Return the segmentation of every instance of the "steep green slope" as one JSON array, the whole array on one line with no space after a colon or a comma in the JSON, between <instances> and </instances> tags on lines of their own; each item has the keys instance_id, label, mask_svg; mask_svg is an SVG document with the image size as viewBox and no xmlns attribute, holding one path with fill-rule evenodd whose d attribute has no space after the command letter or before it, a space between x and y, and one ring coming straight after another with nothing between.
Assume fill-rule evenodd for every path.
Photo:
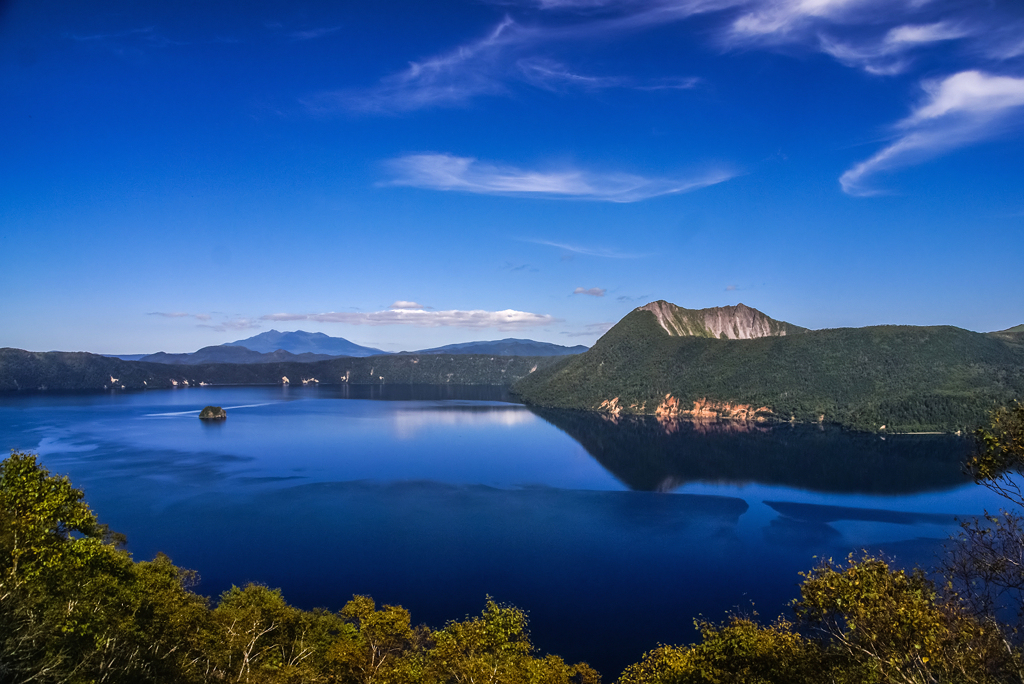
<instances>
[{"instance_id":1,"label":"steep green slope","mask_svg":"<svg viewBox=\"0 0 1024 684\"><path fill-rule=\"evenodd\" d=\"M670 393L683 409L702 399L767 408L776 419L809 422L822 420L861 429L878 430L884 424L889 431L951 431L981 425L991 407L1024 395L1024 345L1013 340L945 326L929 327L890 326L812 331L796 335L743 340L672 337L666 334L653 313L640 309L632 311L584 354L561 361L520 381L512 389L527 403L540 406L594 410L613 398L624 413L654 413Z\"/></svg>"},{"instance_id":2,"label":"steep green slope","mask_svg":"<svg viewBox=\"0 0 1024 684\"><path fill-rule=\"evenodd\" d=\"M302 380L314 378L322 384L378 384L382 383L508 385L559 357L506 357L475 355L394 355L360 358L346 357L309 363L223 364L173 365L128 361L86 353L49 352L43 353L4 348L0 352L0 391L49 389L54 390L97 390L115 387L129 389L155 389L187 384L239 385L280 384L285 376L293 384L301 384Z\"/></svg>"}]
</instances>

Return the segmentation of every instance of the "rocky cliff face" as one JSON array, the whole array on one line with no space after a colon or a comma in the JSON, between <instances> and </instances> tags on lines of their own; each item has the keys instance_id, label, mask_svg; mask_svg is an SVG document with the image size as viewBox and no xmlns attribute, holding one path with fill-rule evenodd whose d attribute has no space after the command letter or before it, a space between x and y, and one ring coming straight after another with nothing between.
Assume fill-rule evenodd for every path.
<instances>
[{"instance_id":1,"label":"rocky cliff face","mask_svg":"<svg viewBox=\"0 0 1024 684\"><path fill-rule=\"evenodd\" d=\"M771 318L759 311L741 303L734 306L718 307L696 310L682 308L663 300L659 300L638 308L653 313L664 330L671 336L689 336L726 339L751 339L770 336L781 336L803 332L808 329Z\"/></svg>"}]
</instances>

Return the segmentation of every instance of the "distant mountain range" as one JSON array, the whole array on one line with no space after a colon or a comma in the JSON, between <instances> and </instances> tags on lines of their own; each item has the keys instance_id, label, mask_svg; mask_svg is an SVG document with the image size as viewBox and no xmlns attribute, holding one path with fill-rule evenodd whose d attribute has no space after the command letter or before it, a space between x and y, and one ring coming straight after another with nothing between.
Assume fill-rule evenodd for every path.
<instances>
[{"instance_id":1,"label":"distant mountain range","mask_svg":"<svg viewBox=\"0 0 1024 684\"><path fill-rule=\"evenodd\" d=\"M661 300L633 310L583 354L562 359L513 385L513 391L530 405L598 411L614 421L631 414L656 416L669 430L675 421L786 421L834 423L866 430L909 431L950 431L982 425L992 407L1024 397L1024 332L977 333L949 326L882 326L811 331L774 319L744 305L690 311Z\"/></svg>"},{"instance_id":2,"label":"distant mountain range","mask_svg":"<svg viewBox=\"0 0 1024 684\"><path fill-rule=\"evenodd\" d=\"M175 354L160 352L153 354L107 355L114 358L153 363L180 365L195 365L215 363L254 364L279 363L308 363L341 357L363 358L390 354L379 349L361 346L343 338L301 331L285 332L272 330L249 338L221 345L205 347L195 352ZM561 356L581 353L589 349L582 345L570 347L525 339L508 338L502 340L461 343L400 354L439 354L462 355L479 354L497 356Z\"/></svg>"}]
</instances>

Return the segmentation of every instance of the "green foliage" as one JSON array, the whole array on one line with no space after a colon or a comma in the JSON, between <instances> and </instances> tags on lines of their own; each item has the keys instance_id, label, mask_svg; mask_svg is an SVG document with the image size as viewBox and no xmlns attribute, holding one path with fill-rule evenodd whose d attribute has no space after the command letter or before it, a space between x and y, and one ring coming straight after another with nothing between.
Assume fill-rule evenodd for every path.
<instances>
[{"instance_id":1,"label":"green foliage","mask_svg":"<svg viewBox=\"0 0 1024 684\"><path fill-rule=\"evenodd\" d=\"M979 428L975 433L979 446L978 452L968 461L967 467L977 483L983 484L997 492L1019 507L1024 507L1024 493L1021 489L1020 480L1024 473L1024 404L1015 401L1013 405L997 409L990 415L990 424L988 428Z\"/></svg>"},{"instance_id":2,"label":"green foliage","mask_svg":"<svg viewBox=\"0 0 1024 684\"><path fill-rule=\"evenodd\" d=\"M459 622L453 621L432 635L434 646L427 655L424 681L437 683L470 684L476 682L492 682L496 684L517 684L529 682L540 684L597 684L601 681L598 673L584 663L569 666L556 656L533 657L534 648L529 639L526 616L523 611L488 600L482 615Z\"/></svg>"},{"instance_id":3,"label":"green foliage","mask_svg":"<svg viewBox=\"0 0 1024 684\"><path fill-rule=\"evenodd\" d=\"M128 554L117 548L120 539L105 528L82 500L82 492L72 487L66 477L53 476L30 455L14 453L0 465L0 630L0 674L5 680L51 682L130 681L170 670L178 674L183 644L192 641L197 617L206 610L206 601L184 590L191 576L176 569L164 556L149 563L134 564Z\"/></svg>"},{"instance_id":4,"label":"green foliage","mask_svg":"<svg viewBox=\"0 0 1024 684\"><path fill-rule=\"evenodd\" d=\"M199 412L199 418L205 420L218 420L226 418L226 413L222 407L216 406L206 406Z\"/></svg>"},{"instance_id":5,"label":"green foliage","mask_svg":"<svg viewBox=\"0 0 1024 684\"><path fill-rule=\"evenodd\" d=\"M781 618L771 625L763 626L748 617L734 616L721 625L703 621L695 622L702 636L701 643L690 646L662 646L646 654L639 663L629 666L619 679L619 684L796 684L822 682L821 653L817 645L794 631L792 624Z\"/></svg>"},{"instance_id":6,"label":"green foliage","mask_svg":"<svg viewBox=\"0 0 1024 684\"><path fill-rule=\"evenodd\" d=\"M185 366L123 360L85 353L52 352L40 353L0 347L0 392L45 389L54 390L147 389L170 388L174 382L244 385L280 384L283 376L298 384L302 378L316 377L321 385L337 385L343 382L360 385L399 384L453 385L508 385L564 357L494 356L490 355L408 354L356 358L344 357L308 363L286 362L256 364L212 363Z\"/></svg>"},{"instance_id":7,"label":"green foliage","mask_svg":"<svg viewBox=\"0 0 1024 684\"><path fill-rule=\"evenodd\" d=\"M632 311L584 354L566 358L522 379L512 390L530 405L594 411L603 401L617 398L626 413L652 413L669 393L687 407L699 398L769 408L777 420L823 421L875 432L884 424L889 432L953 431L978 427L992 409L1024 394L1024 344L996 335L975 333L947 326L929 327L891 326L811 331L800 334L744 340L727 340L669 336L650 311Z\"/></svg>"},{"instance_id":8,"label":"green foliage","mask_svg":"<svg viewBox=\"0 0 1024 684\"><path fill-rule=\"evenodd\" d=\"M336 641L330 648L327 657L333 672L343 681L370 684L380 682L398 682L415 681L414 675L423 669L417 656L429 633L425 628L413 629L409 612L399 606L386 605L377 611L374 601L369 596L356 596L343 607L340 615L353 630L347 638Z\"/></svg>"},{"instance_id":9,"label":"green foliage","mask_svg":"<svg viewBox=\"0 0 1024 684\"><path fill-rule=\"evenodd\" d=\"M351 638L351 629L340 616L323 610L305 611L290 606L279 591L259 584L249 584L242 588L234 587L222 594L217 606L210 615L210 620L219 639L218 645L205 651L216 655L216 668L234 681L247 682L324 682L331 680L324 661L329 651L337 641Z\"/></svg>"},{"instance_id":10,"label":"green foliage","mask_svg":"<svg viewBox=\"0 0 1024 684\"><path fill-rule=\"evenodd\" d=\"M884 560L868 556L858 559L851 557L842 565L827 561L804 576L800 599L794 603L799 625L780 618L766 627L748 617L734 616L721 625L698 621L702 641L691 646L660 646L623 672L618 684L936 684L940 682L991 683L1022 681L1021 654L997 624L978 616L955 594L943 594L919 569L911 572L892 568Z\"/></svg>"},{"instance_id":11,"label":"green foliage","mask_svg":"<svg viewBox=\"0 0 1024 684\"><path fill-rule=\"evenodd\" d=\"M1002 634L995 625L979 619L954 595L943 596L921 570L894 570L882 559L866 557L856 561L851 555L843 565L827 561L805 576L796 610L799 617L822 632L840 659L845 679L864 682L981 682L1000 681L1001 676L1015 669L1019 655L1008 650Z\"/></svg>"}]
</instances>

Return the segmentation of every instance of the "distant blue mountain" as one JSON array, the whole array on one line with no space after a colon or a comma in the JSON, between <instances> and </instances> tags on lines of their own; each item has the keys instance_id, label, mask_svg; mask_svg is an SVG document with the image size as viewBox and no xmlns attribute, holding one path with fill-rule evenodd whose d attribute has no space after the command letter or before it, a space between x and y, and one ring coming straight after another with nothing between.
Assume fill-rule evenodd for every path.
<instances>
[{"instance_id":1,"label":"distant blue mountain","mask_svg":"<svg viewBox=\"0 0 1024 684\"><path fill-rule=\"evenodd\" d=\"M587 351L588 347L581 345L570 347L525 339L508 338L503 340L487 341L480 341L447 345L439 347L404 353L431 354L476 354L500 356L559 356L579 354Z\"/></svg>"},{"instance_id":2,"label":"distant blue mountain","mask_svg":"<svg viewBox=\"0 0 1024 684\"><path fill-rule=\"evenodd\" d=\"M339 337L332 337L322 333L313 333L301 331L289 332L282 332L271 330L246 339L236 341L220 346L236 346L263 353L269 353L282 350L295 354L302 354L306 353L335 356L365 357L389 353L378 349L361 346Z\"/></svg>"},{"instance_id":3,"label":"distant blue mountain","mask_svg":"<svg viewBox=\"0 0 1024 684\"><path fill-rule=\"evenodd\" d=\"M302 331L282 332L272 330L243 340L204 348L192 353L178 354L159 353L147 355L132 355L134 360L163 364L184 365L211 364L215 363L254 364L289 362L313 362L341 356L364 357L389 354L379 349L361 346L342 338ZM581 345L570 347L525 339L510 339L468 342L409 352L402 354L461 355L474 354L496 356L558 356L579 354L589 349Z\"/></svg>"}]
</instances>

